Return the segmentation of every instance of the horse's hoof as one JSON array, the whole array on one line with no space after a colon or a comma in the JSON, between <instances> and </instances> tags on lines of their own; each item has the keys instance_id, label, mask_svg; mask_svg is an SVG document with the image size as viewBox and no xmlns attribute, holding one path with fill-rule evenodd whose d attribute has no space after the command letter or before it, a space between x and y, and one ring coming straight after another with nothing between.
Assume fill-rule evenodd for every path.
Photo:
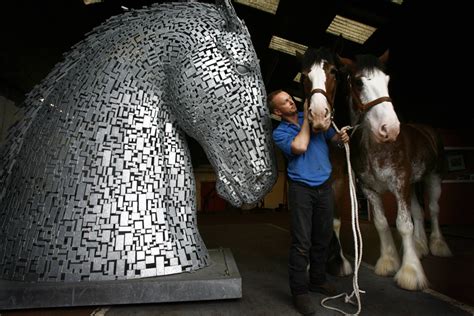
<instances>
[{"instance_id":1,"label":"horse's hoof","mask_svg":"<svg viewBox=\"0 0 474 316\"><path fill-rule=\"evenodd\" d=\"M446 242L441 238L437 238L435 239L431 239L430 243L430 247L431 253L435 256L445 257L449 257L453 256L453 255Z\"/></svg>"},{"instance_id":2,"label":"horse's hoof","mask_svg":"<svg viewBox=\"0 0 474 316\"><path fill-rule=\"evenodd\" d=\"M418 257L419 258L421 258L428 255L429 253L429 249L427 244L425 240L425 242L419 241L421 240L416 240L415 243L415 250Z\"/></svg>"},{"instance_id":3,"label":"horse's hoof","mask_svg":"<svg viewBox=\"0 0 474 316\"><path fill-rule=\"evenodd\" d=\"M418 290L422 290L428 288L429 283L421 267L417 267L412 264L405 264L396 274L394 279L398 286L404 289L414 291Z\"/></svg>"},{"instance_id":4,"label":"horse's hoof","mask_svg":"<svg viewBox=\"0 0 474 316\"><path fill-rule=\"evenodd\" d=\"M398 259L394 257L386 256L382 257L380 257L377 262L375 268L375 274L382 276L391 276L395 274L399 268L400 267L400 263Z\"/></svg>"}]
</instances>

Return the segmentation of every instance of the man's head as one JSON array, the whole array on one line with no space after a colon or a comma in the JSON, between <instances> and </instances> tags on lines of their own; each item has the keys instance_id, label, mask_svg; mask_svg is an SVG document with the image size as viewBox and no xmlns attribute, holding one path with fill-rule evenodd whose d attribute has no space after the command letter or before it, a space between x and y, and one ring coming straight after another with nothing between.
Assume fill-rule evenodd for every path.
<instances>
[{"instance_id":1,"label":"man's head","mask_svg":"<svg viewBox=\"0 0 474 316\"><path fill-rule=\"evenodd\" d=\"M290 117L298 113L297 107L292 97L286 92L280 89L272 92L267 96L268 105L270 112L283 118Z\"/></svg>"}]
</instances>

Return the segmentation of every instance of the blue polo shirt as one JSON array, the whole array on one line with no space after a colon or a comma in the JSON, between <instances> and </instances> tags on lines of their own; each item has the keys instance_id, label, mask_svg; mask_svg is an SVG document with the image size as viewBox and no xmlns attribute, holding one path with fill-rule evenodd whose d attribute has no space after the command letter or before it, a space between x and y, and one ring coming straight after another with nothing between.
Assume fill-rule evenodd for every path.
<instances>
[{"instance_id":1,"label":"blue polo shirt","mask_svg":"<svg viewBox=\"0 0 474 316\"><path fill-rule=\"evenodd\" d=\"M291 153L291 143L300 131L300 127L294 124L282 120L278 126L273 132L273 138L276 144L282 151L288 160L288 165L287 172L288 176L291 180L301 182L313 187L320 185L326 181L331 176L332 168L329 158L329 153L328 142L336 133L333 127L324 132L315 133L311 132L310 141L306 152L299 155ZM304 119L302 111L298 115L298 120L301 127Z\"/></svg>"}]
</instances>

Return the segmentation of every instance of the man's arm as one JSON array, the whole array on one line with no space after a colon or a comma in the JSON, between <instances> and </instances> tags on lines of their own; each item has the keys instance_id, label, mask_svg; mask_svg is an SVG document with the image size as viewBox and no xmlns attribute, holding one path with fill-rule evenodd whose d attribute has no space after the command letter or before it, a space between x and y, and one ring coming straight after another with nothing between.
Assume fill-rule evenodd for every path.
<instances>
[{"instance_id":1,"label":"man's arm","mask_svg":"<svg viewBox=\"0 0 474 316\"><path fill-rule=\"evenodd\" d=\"M300 131L297 135L293 140L291 144L291 150L293 154L299 155L305 153L307 149L310 139L311 132L308 119L308 108L307 101L306 99L303 106L304 108L304 118L302 126Z\"/></svg>"}]
</instances>

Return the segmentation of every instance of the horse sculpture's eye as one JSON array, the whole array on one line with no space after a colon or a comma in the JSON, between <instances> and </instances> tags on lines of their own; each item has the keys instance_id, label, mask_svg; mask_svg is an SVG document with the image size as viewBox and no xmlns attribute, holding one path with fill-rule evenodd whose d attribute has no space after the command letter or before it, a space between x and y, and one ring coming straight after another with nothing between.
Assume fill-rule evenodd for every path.
<instances>
[{"instance_id":1,"label":"horse sculpture's eye","mask_svg":"<svg viewBox=\"0 0 474 316\"><path fill-rule=\"evenodd\" d=\"M248 66L240 64L239 63L236 67L237 72L242 75L246 75L246 74L250 73L251 70L250 69Z\"/></svg>"}]
</instances>

